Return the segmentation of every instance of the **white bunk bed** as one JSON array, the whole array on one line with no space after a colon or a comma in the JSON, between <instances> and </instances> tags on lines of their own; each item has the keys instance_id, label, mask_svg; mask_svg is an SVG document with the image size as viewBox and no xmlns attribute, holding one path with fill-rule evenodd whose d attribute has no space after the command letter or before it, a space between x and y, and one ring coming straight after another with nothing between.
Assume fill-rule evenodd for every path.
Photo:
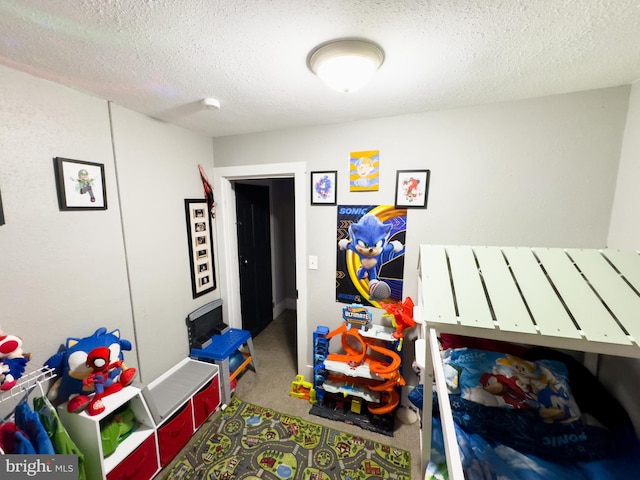
<instances>
[{"instance_id":1,"label":"white bunk bed","mask_svg":"<svg viewBox=\"0 0 640 480\"><path fill-rule=\"evenodd\" d=\"M439 351L438 334L447 333L546 347L587 352L587 360L594 362L599 354L640 358L640 255L636 252L626 252L615 250L466 246L422 245L420 249L418 313L422 318L426 355L424 382L428 387L435 380L444 438L449 479L464 479ZM430 457L432 397L427 387L424 394L422 440L422 468L423 476Z\"/></svg>"}]
</instances>

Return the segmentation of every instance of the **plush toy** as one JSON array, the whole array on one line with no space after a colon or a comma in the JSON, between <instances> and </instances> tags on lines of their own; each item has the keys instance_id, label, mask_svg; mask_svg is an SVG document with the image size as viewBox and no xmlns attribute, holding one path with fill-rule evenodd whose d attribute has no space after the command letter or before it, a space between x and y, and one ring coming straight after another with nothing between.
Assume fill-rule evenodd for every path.
<instances>
[{"instance_id":1,"label":"plush toy","mask_svg":"<svg viewBox=\"0 0 640 480\"><path fill-rule=\"evenodd\" d=\"M108 365L120 362L109 379L109 386L116 382L122 387L131 384L136 374L136 368L128 368L122 363L124 359L122 352L133 348L129 341L120 338L120 331L116 329L110 332L105 328L99 328L93 335L83 338L68 338L65 345L61 347L60 351L46 360L45 365L54 369L58 379L49 391L48 396L52 402L58 404L68 401L67 408L69 412L79 412L91 403L90 395L97 391L96 384L100 385L100 389L106 385L95 377L97 363L90 363L89 356L96 348L103 347L109 350L109 358L104 362ZM84 381L94 373L93 381Z\"/></svg>"},{"instance_id":2,"label":"plush toy","mask_svg":"<svg viewBox=\"0 0 640 480\"><path fill-rule=\"evenodd\" d=\"M120 360L110 363L110 350L106 347L97 347L90 352L87 358L86 366L92 370L88 377L83 380L83 386L93 388L95 392L87 408L89 415L96 415L101 413L106 409L101 398L121 390L124 385L116 382L117 377L122 373L122 366L123 362Z\"/></svg>"},{"instance_id":3,"label":"plush toy","mask_svg":"<svg viewBox=\"0 0 640 480\"><path fill-rule=\"evenodd\" d=\"M22 346L22 339L14 335L5 335L0 328L0 390L5 391L9 390L15 386L18 380L25 372L27 362L30 360L31 355L23 353Z\"/></svg>"}]
</instances>

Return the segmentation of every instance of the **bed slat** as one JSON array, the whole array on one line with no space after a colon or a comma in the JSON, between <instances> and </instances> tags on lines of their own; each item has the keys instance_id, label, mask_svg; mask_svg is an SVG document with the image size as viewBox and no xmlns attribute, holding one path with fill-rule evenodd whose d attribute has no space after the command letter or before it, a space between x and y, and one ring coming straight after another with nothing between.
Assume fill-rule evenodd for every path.
<instances>
[{"instance_id":1,"label":"bed slat","mask_svg":"<svg viewBox=\"0 0 640 480\"><path fill-rule=\"evenodd\" d=\"M605 256L626 279L634 287L637 292L640 292L640 255L636 252L615 250L611 249L605 249L601 251Z\"/></svg>"},{"instance_id":2,"label":"bed slat","mask_svg":"<svg viewBox=\"0 0 640 480\"><path fill-rule=\"evenodd\" d=\"M518 284L536 324L543 335L578 339L582 337L547 279L531 249L514 247L506 247L502 249L509 262L515 279Z\"/></svg>"},{"instance_id":3,"label":"bed slat","mask_svg":"<svg viewBox=\"0 0 640 480\"><path fill-rule=\"evenodd\" d=\"M617 323L598 298L594 294L586 281L575 267L571 259L564 250L555 248L551 249L537 248L535 252L553 284L585 336L588 340L628 345L632 344ZM592 254L600 257L599 253L593 249Z\"/></svg>"},{"instance_id":4,"label":"bed slat","mask_svg":"<svg viewBox=\"0 0 640 480\"><path fill-rule=\"evenodd\" d=\"M445 250L443 246L427 245L422 245L420 252L420 260L422 276L423 296L423 309L424 319L428 322L435 322L452 324L456 324L457 320L450 279Z\"/></svg>"},{"instance_id":5,"label":"bed slat","mask_svg":"<svg viewBox=\"0 0 640 480\"><path fill-rule=\"evenodd\" d=\"M600 254L594 255L592 250L567 249L568 253L604 302L636 342L640 339L640 298L623 279Z\"/></svg>"},{"instance_id":6,"label":"bed slat","mask_svg":"<svg viewBox=\"0 0 640 480\"><path fill-rule=\"evenodd\" d=\"M498 328L502 331L507 331L523 333L536 333L535 327L514 282L505 259L500 249L492 247L475 247L474 251L483 277L492 306Z\"/></svg>"},{"instance_id":7,"label":"bed slat","mask_svg":"<svg viewBox=\"0 0 640 480\"><path fill-rule=\"evenodd\" d=\"M473 252L470 247L446 246L451 268L451 276L453 281L455 298L458 308L458 315L461 325L486 328L495 328L487 300Z\"/></svg>"}]
</instances>

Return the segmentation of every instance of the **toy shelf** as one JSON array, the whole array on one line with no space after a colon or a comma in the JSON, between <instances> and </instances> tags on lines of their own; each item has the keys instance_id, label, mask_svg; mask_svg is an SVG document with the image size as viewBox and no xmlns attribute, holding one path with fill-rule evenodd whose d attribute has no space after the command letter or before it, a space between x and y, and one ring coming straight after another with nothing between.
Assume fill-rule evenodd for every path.
<instances>
[{"instance_id":1,"label":"toy shelf","mask_svg":"<svg viewBox=\"0 0 640 480\"><path fill-rule=\"evenodd\" d=\"M123 480L127 479L150 480L171 461L197 430L220 405L219 371L217 365L186 358L149 384L140 388L130 385L113 394L102 397L105 409L101 414L91 416L85 411L78 413L68 413L66 403L58 407L58 413L70 436L84 454L87 480ZM102 442L101 430L114 418L114 413L128 405L134 414L135 426L131 434L123 440L111 454L106 457Z\"/></svg>"},{"instance_id":2,"label":"toy shelf","mask_svg":"<svg viewBox=\"0 0 640 480\"><path fill-rule=\"evenodd\" d=\"M132 386L127 386L120 391L102 398L106 410L100 414L92 416L85 411L77 413L68 412L66 402L58 407L58 414L73 440L82 450L85 457L85 465L87 478L96 479L107 478L110 472L131 455L150 437L154 436L155 428L151 415L143 399L139 388ZM113 413L128 404L134 413L136 426L131 434L119 444L115 451L106 458L101 439L101 431ZM159 468L156 458L148 465L155 475Z\"/></svg>"}]
</instances>

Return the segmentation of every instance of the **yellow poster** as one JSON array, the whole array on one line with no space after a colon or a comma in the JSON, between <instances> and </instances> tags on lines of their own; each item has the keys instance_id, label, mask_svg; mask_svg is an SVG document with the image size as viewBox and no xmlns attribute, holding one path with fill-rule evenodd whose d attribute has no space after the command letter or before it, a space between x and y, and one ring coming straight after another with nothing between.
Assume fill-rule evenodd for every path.
<instances>
[{"instance_id":1,"label":"yellow poster","mask_svg":"<svg viewBox=\"0 0 640 480\"><path fill-rule=\"evenodd\" d=\"M378 191L379 185L379 150L371 150L367 151L351 152L350 157L350 191L354 192L361 191Z\"/></svg>"}]
</instances>

